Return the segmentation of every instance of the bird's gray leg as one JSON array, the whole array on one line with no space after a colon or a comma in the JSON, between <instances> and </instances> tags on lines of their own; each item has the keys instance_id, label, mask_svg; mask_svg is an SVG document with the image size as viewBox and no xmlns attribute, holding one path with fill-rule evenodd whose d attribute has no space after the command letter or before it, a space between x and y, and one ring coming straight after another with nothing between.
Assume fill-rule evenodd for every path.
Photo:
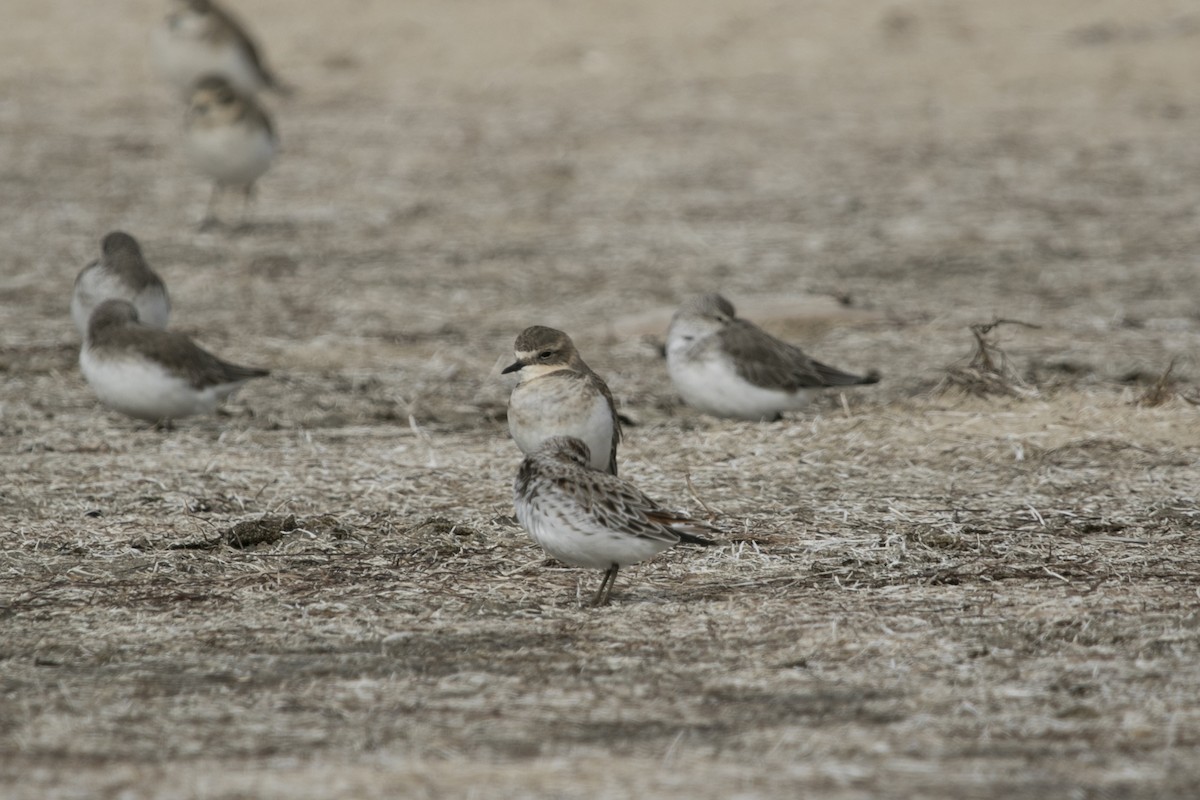
<instances>
[{"instance_id":1,"label":"bird's gray leg","mask_svg":"<svg viewBox=\"0 0 1200 800\"><path fill-rule=\"evenodd\" d=\"M219 183L214 182L213 187L206 209L206 213L200 224L199 229L202 231L210 230L220 225L220 221L216 214L216 209L221 187Z\"/></svg>"},{"instance_id":2,"label":"bird's gray leg","mask_svg":"<svg viewBox=\"0 0 1200 800\"><path fill-rule=\"evenodd\" d=\"M238 227L238 231L247 231L251 229L253 224L249 221L250 209L255 197L255 185L251 183L243 186L243 199L241 217Z\"/></svg>"},{"instance_id":3,"label":"bird's gray leg","mask_svg":"<svg viewBox=\"0 0 1200 800\"><path fill-rule=\"evenodd\" d=\"M611 591L616 579L619 568L618 564L613 564L605 573L598 591L592 602L592 607L599 607L608 604L610 599Z\"/></svg>"}]
</instances>

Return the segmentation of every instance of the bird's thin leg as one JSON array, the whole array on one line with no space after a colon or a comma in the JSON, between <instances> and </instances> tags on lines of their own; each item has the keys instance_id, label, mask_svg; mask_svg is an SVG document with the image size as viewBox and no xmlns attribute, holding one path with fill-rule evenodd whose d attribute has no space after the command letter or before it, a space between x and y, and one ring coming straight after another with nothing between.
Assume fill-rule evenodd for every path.
<instances>
[{"instance_id":1,"label":"bird's thin leg","mask_svg":"<svg viewBox=\"0 0 1200 800\"><path fill-rule=\"evenodd\" d=\"M247 231L252 228L252 224L249 220L250 210L252 204L255 198L255 187L253 183L244 185L243 190L243 198L241 218L238 227L238 231Z\"/></svg>"},{"instance_id":2,"label":"bird's thin leg","mask_svg":"<svg viewBox=\"0 0 1200 800\"><path fill-rule=\"evenodd\" d=\"M616 579L619 568L618 564L613 564L604 574L600 587L592 602L592 607L599 607L608 604L610 599L611 591Z\"/></svg>"},{"instance_id":3,"label":"bird's thin leg","mask_svg":"<svg viewBox=\"0 0 1200 800\"><path fill-rule=\"evenodd\" d=\"M591 600L590 606L594 608L600 606L608 582L611 569L610 570L606 570L602 577L602 581L596 593Z\"/></svg>"},{"instance_id":4,"label":"bird's thin leg","mask_svg":"<svg viewBox=\"0 0 1200 800\"><path fill-rule=\"evenodd\" d=\"M216 214L216 209L221 188L220 183L214 182L212 191L206 209L206 214L200 224L200 230L203 231L211 229L218 226L220 222Z\"/></svg>"}]
</instances>

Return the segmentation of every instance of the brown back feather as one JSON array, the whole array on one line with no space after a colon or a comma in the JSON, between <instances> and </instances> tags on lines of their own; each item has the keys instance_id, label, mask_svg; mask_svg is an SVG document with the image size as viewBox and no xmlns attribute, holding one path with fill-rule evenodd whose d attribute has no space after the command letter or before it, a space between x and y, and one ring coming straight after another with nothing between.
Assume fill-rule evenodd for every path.
<instances>
[{"instance_id":1,"label":"brown back feather","mask_svg":"<svg viewBox=\"0 0 1200 800\"><path fill-rule=\"evenodd\" d=\"M791 391L807 388L873 383L879 379L877 375L860 376L834 368L812 359L796 347L773 337L748 320L732 319L719 334L723 345L733 358L740 376L756 386Z\"/></svg>"},{"instance_id":2,"label":"brown back feather","mask_svg":"<svg viewBox=\"0 0 1200 800\"><path fill-rule=\"evenodd\" d=\"M109 300L104 303L93 313L88 332L88 346L99 354L110 353L136 352L147 358L165 365L182 376L197 390L269 375L269 370L238 365L222 360L197 345L182 333L152 329L138 323L132 305L124 301Z\"/></svg>"}]
</instances>

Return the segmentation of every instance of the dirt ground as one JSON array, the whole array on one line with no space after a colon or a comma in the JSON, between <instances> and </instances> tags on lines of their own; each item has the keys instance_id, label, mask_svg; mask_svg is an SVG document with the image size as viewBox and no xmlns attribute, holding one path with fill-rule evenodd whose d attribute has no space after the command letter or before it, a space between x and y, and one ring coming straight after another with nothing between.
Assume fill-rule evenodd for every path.
<instances>
[{"instance_id":1,"label":"dirt ground","mask_svg":"<svg viewBox=\"0 0 1200 800\"><path fill-rule=\"evenodd\" d=\"M209 188L183 160L178 101L151 70L146 39L164 10L159 0L8 0L0 33L0 537L0 794L8 798L509 797L1148 798L1193 796L1200 776L1200 11L1166 0L765 2L246 0L237 6L296 95L267 98L285 148L240 227L198 233ZM518 330L533 323L565 328L611 386L629 420L621 473L670 505L716 516L722 547L675 550L621 574L610 608L580 609L600 576L549 562L511 519L510 484L520 457L503 424L508 385L498 373ZM174 296L173 325L229 359L272 368L220 414L159 432L101 409L81 377L67 305L72 279L114 227L135 234ZM834 365L883 371L881 385L827 395L781 424L709 420L677 404L657 350L669 312L684 296L713 289ZM970 324L1016 318L989 333L1011 372L982 397Z\"/></svg>"}]
</instances>

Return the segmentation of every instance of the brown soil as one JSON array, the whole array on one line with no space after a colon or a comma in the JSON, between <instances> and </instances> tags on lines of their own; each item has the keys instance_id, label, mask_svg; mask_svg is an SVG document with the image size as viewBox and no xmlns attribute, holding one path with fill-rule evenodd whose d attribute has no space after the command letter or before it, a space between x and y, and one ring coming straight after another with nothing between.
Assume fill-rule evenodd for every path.
<instances>
[{"instance_id":1,"label":"brown soil","mask_svg":"<svg viewBox=\"0 0 1200 800\"><path fill-rule=\"evenodd\" d=\"M1182 797L1200 783L1200 390L1200 12L1180 2L692 2L612 3L246 0L237 6L296 95L268 100L286 149L239 228L197 233L208 190L180 153L180 107L149 67L146 39L164 9L158 0L92 3L10 0L0 32L0 373L0 793L7 797L831 797ZM520 328L537 322L567 329L630 417L621 473L672 506L715 510L723 547L675 550L621 574L609 609L580 609L600 576L550 563L511 520L510 484L520 455L505 433L503 363ZM173 325L229 359L272 368L219 415L159 432L101 409L79 374L67 304L72 278L114 227L136 234L175 298ZM828 396L781 424L757 425L707 419L677 405L657 351L664 316L687 294L717 289L822 359L850 370L882 369L880 385ZM1030 322L989 331L990 373L968 326L1002 318Z\"/></svg>"}]
</instances>

